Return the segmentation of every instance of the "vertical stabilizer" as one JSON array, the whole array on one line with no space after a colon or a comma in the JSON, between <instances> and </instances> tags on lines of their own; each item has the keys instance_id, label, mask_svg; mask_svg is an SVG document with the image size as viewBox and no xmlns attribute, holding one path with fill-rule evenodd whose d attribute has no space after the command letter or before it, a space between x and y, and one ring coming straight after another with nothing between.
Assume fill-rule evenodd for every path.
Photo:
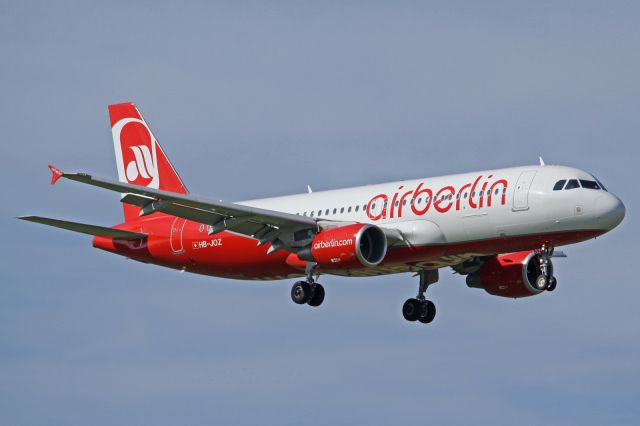
<instances>
[{"instance_id":1,"label":"vertical stabilizer","mask_svg":"<svg viewBox=\"0 0 640 426\"><path fill-rule=\"evenodd\" d=\"M188 194L187 190L140 113L133 103L124 103L120 104L109 105L109 112L119 180L131 184L183 194ZM125 222L136 220L139 216L140 207L124 204L124 210Z\"/></svg>"}]
</instances>

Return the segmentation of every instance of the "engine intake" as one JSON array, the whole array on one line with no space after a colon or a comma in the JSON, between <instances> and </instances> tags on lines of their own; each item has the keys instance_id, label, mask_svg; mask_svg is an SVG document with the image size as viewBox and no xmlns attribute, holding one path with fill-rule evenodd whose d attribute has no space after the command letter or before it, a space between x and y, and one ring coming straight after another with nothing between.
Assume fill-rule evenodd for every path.
<instances>
[{"instance_id":1,"label":"engine intake","mask_svg":"<svg viewBox=\"0 0 640 426\"><path fill-rule=\"evenodd\" d=\"M322 269L349 269L376 266L381 263L387 253L387 241L384 232L376 226L368 224L356 224L323 230L315 236L311 243L310 247L297 253L300 259L317 262Z\"/></svg>"},{"instance_id":2,"label":"engine intake","mask_svg":"<svg viewBox=\"0 0 640 426\"><path fill-rule=\"evenodd\" d=\"M469 287L482 288L489 293L493 295L513 298L526 297L536 295L544 291L535 285L537 277L541 274L540 264L537 256L535 252L526 251L520 252L498 255L488 259L478 271L467 276L466 282ZM551 275L553 274L553 268L550 262L549 264Z\"/></svg>"}]
</instances>

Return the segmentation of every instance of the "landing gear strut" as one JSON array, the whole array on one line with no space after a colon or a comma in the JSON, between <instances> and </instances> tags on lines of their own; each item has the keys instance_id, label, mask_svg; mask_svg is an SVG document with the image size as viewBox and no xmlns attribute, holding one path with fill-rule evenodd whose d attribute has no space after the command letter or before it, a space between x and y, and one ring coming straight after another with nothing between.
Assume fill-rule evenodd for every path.
<instances>
[{"instance_id":1,"label":"landing gear strut","mask_svg":"<svg viewBox=\"0 0 640 426\"><path fill-rule=\"evenodd\" d=\"M307 276L305 281L299 281L294 284L291 290L291 299L297 304L307 304L314 307L320 306L324 300L325 294L324 287L320 284L315 282L313 276L314 269L316 265L314 262L307 262L307 266L305 271Z\"/></svg>"},{"instance_id":2,"label":"landing gear strut","mask_svg":"<svg viewBox=\"0 0 640 426\"><path fill-rule=\"evenodd\" d=\"M408 299L404 304L402 310L404 318L408 321L418 321L425 324L432 322L436 314L436 308L434 303L430 300L426 300L425 295L428 286L438 281L439 274L437 269L435 270L424 270L419 273L420 280L418 294L416 298Z\"/></svg>"},{"instance_id":3,"label":"landing gear strut","mask_svg":"<svg viewBox=\"0 0 640 426\"><path fill-rule=\"evenodd\" d=\"M535 282L535 287L539 290L553 291L557 285L557 280L553 275L553 265L551 261L554 252L554 248L552 245L544 243L537 252L540 269L540 273Z\"/></svg>"}]
</instances>

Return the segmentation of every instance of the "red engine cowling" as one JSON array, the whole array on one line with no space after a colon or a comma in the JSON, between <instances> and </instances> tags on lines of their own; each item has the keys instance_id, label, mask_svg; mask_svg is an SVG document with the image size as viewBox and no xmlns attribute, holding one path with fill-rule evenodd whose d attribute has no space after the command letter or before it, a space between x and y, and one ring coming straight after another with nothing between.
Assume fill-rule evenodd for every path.
<instances>
[{"instance_id":1,"label":"red engine cowling","mask_svg":"<svg viewBox=\"0 0 640 426\"><path fill-rule=\"evenodd\" d=\"M541 274L541 270L538 258L535 252L526 251L520 252L498 255L487 260L478 271L467 276L467 283L468 287L482 288L489 293L493 295L513 298L526 297L536 295L545 290L535 287L536 278ZM551 263L548 264L551 269L551 275L553 271Z\"/></svg>"},{"instance_id":2,"label":"red engine cowling","mask_svg":"<svg viewBox=\"0 0 640 426\"><path fill-rule=\"evenodd\" d=\"M323 230L314 237L309 249L298 253L300 258L317 262L321 269L358 269L364 267L372 267L381 263L387 253L387 241L384 232L376 226L367 224L355 224L336 228Z\"/></svg>"}]
</instances>

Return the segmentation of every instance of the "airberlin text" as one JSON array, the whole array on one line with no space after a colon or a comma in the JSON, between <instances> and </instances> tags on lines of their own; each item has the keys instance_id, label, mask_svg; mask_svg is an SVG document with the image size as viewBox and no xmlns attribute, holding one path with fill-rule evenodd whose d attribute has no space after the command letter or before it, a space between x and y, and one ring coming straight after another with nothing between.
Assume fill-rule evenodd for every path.
<instances>
[{"instance_id":1,"label":"airberlin text","mask_svg":"<svg viewBox=\"0 0 640 426\"><path fill-rule=\"evenodd\" d=\"M374 221L384 219L400 218L404 216L403 208L410 208L412 213L418 216L424 215L432 208L439 213L444 213L453 209L457 211L468 208L473 209L480 209L484 207L490 207L499 201L504 206L506 202L506 190L509 183L504 179L495 180L491 174L485 178L481 174L473 182L467 183L457 189L449 185L440 188L437 192L425 186L424 182L419 183L414 189L404 191L404 186L400 186L396 192L390 195L384 194L375 195L368 203L366 212L369 218Z\"/></svg>"},{"instance_id":2,"label":"airberlin text","mask_svg":"<svg viewBox=\"0 0 640 426\"><path fill-rule=\"evenodd\" d=\"M315 243L313 248L316 249L321 249L334 247L345 246L349 246L354 245L354 239L345 239L339 240L333 239L329 241L319 241Z\"/></svg>"}]
</instances>

